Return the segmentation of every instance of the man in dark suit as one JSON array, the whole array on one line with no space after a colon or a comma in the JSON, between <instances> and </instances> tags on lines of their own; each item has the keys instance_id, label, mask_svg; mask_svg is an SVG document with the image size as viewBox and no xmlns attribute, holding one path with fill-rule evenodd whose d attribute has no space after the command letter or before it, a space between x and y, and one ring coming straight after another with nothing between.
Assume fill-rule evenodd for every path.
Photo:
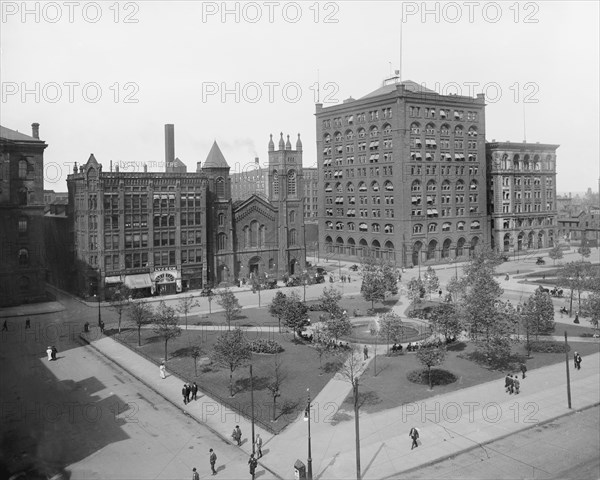
<instances>
[{"instance_id":1,"label":"man in dark suit","mask_svg":"<svg viewBox=\"0 0 600 480\"><path fill-rule=\"evenodd\" d=\"M197 382L193 382L191 389L192 398L194 401L198 399L197 398L198 387L196 383Z\"/></svg>"},{"instance_id":2,"label":"man in dark suit","mask_svg":"<svg viewBox=\"0 0 600 480\"><path fill-rule=\"evenodd\" d=\"M187 384L184 384L182 389L182 393L184 404L187 404L188 400L188 388Z\"/></svg>"}]
</instances>

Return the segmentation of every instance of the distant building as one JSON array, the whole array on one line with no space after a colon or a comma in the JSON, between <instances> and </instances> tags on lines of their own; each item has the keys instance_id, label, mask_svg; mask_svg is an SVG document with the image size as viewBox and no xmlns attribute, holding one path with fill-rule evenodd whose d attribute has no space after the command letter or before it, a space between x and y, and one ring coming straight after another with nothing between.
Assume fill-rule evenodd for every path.
<instances>
[{"instance_id":1,"label":"distant building","mask_svg":"<svg viewBox=\"0 0 600 480\"><path fill-rule=\"evenodd\" d=\"M39 138L39 124L33 123L31 136L0 126L0 307L45 300L45 247L43 226L44 204L44 166L43 155L47 144Z\"/></svg>"},{"instance_id":2,"label":"distant building","mask_svg":"<svg viewBox=\"0 0 600 480\"><path fill-rule=\"evenodd\" d=\"M487 184L488 210L491 216L491 247L502 252L516 252L524 250L552 247L558 239L557 206L556 199L556 151L559 145L532 143L493 142L486 144L486 152L488 176Z\"/></svg>"},{"instance_id":3,"label":"distant building","mask_svg":"<svg viewBox=\"0 0 600 480\"><path fill-rule=\"evenodd\" d=\"M594 207L590 207L587 212L583 210L571 216L558 216L558 222L560 239L575 245L580 245L584 239L588 242L588 246L592 247L596 247L600 246L600 208Z\"/></svg>"},{"instance_id":4,"label":"distant building","mask_svg":"<svg viewBox=\"0 0 600 480\"><path fill-rule=\"evenodd\" d=\"M69 200L69 214L74 244L76 288L82 295L98 295L108 297L123 284L146 295L169 294L210 285L230 285L261 272L278 279L284 275L297 273L305 266L304 225L302 214L302 144L298 142L294 151L281 137L278 150L269 141L269 194L267 199L255 195L237 202L232 201L230 167L215 141L203 165L198 162L196 172L171 171L173 151L168 144L172 129L166 129L166 169L165 173L147 172L139 173L104 172L94 156L68 176Z\"/></svg>"},{"instance_id":5,"label":"distant building","mask_svg":"<svg viewBox=\"0 0 600 480\"><path fill-rule=\"evenodd\" d=\"M66 206L68 203L68 192L56 192L53 190L44 190L44 209L45 213L52 211L56 214L62 210L66 211Z\"/></svg>"},{"instance_id":6,"label":"distant building","mask_svg":"<svg viewBox=\"0 0 600 480\"><path fill-rule=\"evenodd\" d=\"M304 190L303 194L304 198L304 216L305 220L318 221L318 201L319 193L318 180L319 180L317 168L303 168L304 176Z\"/></svg>"},{"instance_id":7,"label":"distant building","mask_svg":"<svg viewBox=\"0 0 600 480\"><path fill-rule=\"evenodd\" d=\"M231 180L232 201L242 201L248 199L251 195L256 195L265 199L269 197L268 169L260 166L259 157L255 157L253 164L246 164L242 169L243 171L230 174Z\"/></svg>"}]
</instances>

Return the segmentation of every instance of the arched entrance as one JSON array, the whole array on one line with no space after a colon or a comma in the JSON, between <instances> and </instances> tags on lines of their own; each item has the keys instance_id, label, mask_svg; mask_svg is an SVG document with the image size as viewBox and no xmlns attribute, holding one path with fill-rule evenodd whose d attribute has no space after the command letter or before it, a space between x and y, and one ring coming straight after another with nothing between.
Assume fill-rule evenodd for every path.
<instances>
[{"instance_id":1,"label":"arched entrance","mask_svg":"<svg viewBox=\"0 0 600 480\"><path fill-rule=\"evenodd\" d=\"M228 267L225 265L219 265L217 269L217 283L227 282L228 280Z\"/></svg>"},{"instance_id":2,"label":"arched entrance","mask_svg":"<svg viewBox=\"0 0 600 480\"><path fill-rule=\"evenodd\" d=\"M342 238L341 237L337 237L336 241L336 245L335 252L338 254L344 254L344 242Z\"/></svg>"},{"instance_id":3,"label":"arched entrance","mask_svg":"<svg viewBox=\"0 0 600 480\"><path fill-rule=\"evenodd\" d=\"M451 241L450 239L446 239L443 244L441 255L442 255L442 258L448 258L451 246Z\"/></svg>"},{"instance_id":4,"label":"arched entrance","mask_svg":"<svg viewBox=\"0 0 600 480\"><path fill-rule=\"evenodd\" d=\"M394 247L393 243L390 241L386 241L385 246L384 244L385 252L385 258L390 261L392 261L395 263L396 259Z\"/></svg>"},{"instance_id":5,"label":"arched entrance","mask_svg":"<svg viewBox=\"0 0 600 480\"><path fill-rule=\"evenodd\" d=\"M362 256L363 257L368 255L368 244L366 240L365 239L361 239L359 242L359 246L360 256Z\"/></svg>"},{"instance_id":6,"label":"arched entrance","mask_svg":"<svg viewBox=\"0 0 600 480\"><path fill-rule=\"evenodd\" d=\"M176 290L176 280L173 274L167 273L163 273L155 276L156 291L161 295L173 294L177 293Z\"/></svg>"},{"instance_id":7,"label":"arched entrance","mask_svg":"<svg viewBox=\"0 0 600 480\"><path fill-rule=\"evenodd\" d=\"M256 256L250 259L248 263L248 268L250 276L250 277L257 276L260 274L260 265L262 264L262 260L260 257Z\"/></svg>"},{"instance_id":8,"label":"arched entrance","mask_svg":"<svg viewBox=\"0 0 600 480\"><path fill-rule=\"evenodd\" d=\"M539 249L544 248L544 241L545 233L542 229L538 234L538 244L537 248Z\"/></svg>"},{"instance_id":9,"label":"arched entrance","mask_svg":"<svg viewBox=\"0 0 600 480\"><path fill-rule=\"evenodd\" d=\"M469 255L472 256L475 252L477 246L479 242L479 238L477 237L473 237L471 241L470 249L469 251Z\"/></svg>"},{"instance_id":10,"label":"arched entrance","mask_svg":"<svg viewBox=\"0 0 600 480\"><path fill-rule=\"evenodd\" d=\"M299 263L297 259L291 259L289 267L290 275L295 275L299 270Z\"/></svg>"},{"instance_id":11,"label":"arched entrance","mask_svg":"<svg viewBox=\"0 0 600 480\"><path fill-rule=\"evenodd\" d=\"M347 242L348 246L348 251L349 255L355 256L356 254L356 248L355 241L353 238L349 238Z\"/></svg>"},{"instance_id":12,"label":"arched entrance","mask_svg":"<svg viewBox=\"0 0 600 480\"><path fill-rule=\"evenodd\" d=\"M527 248L529 249L534 248L534 232L532 231L530 231L528 235L527 244Z\"/></svg>"},{"instance_id":13,"label":"arched entrance","mask_svg":"<svg viewBox=\"0 0 600 480\"><path fill-rule=\"evenodd\" d=\"M415 265L419 265L420 263L420 256L423 245L422 242L418 241L414 244L413 248L412 257L412 264Z\"/></svg>"},{"instance_id":14,"label":"arched entrance","mask_svg":"<svg viewBox=\"0 0 600 480\"><path fill-rule=\"evenodd\" d=\"M428 245L427 252L427 260L434 260L436 255L436 251L438 242L435 240L431 240Z\"/></svg>"},{"instance_id":15,"label":"arched entrance","mask_svg":"<svg viewBox=\"0 0 600 480\"><path fill-rule=\"evenodd\" d=\"M504 235L503 244L503 248L504 252L508 252L510 249L510 244L511 240L510 237L510 233L509 235L508 233Z\"/></svg>"},{"instance_id":16,"label":"arched entrance","mask_svg":"<svg viewBox=\"0 0 600 480\"><path fill-rule=\"evenodd\" d=\"M456 250L456 257L460 257L464 255L463 249L466 242L466 241L463 236L457 241Z\"/></svg>"},{"instance_id":17,"label":"arched entrance","mask_svg":"<svg viewBox=\"0 0 600 480\"><path fill-rule=\"evenodd\" d=\"M375 258L380 258L380 242L377 240L373 240L371 245L372 249L372 252Z\"/></svg>"},{"instance_id":18,"label":"arched entrance","mask_svg":"<svg viewBox=\"0 0 600 480\"><path fill-rule=\"evenodd\" d=\"M520 251L523 249L524 232L520 232L518 236L517 243L517 250Z\"/></svg>"}]
</instances>

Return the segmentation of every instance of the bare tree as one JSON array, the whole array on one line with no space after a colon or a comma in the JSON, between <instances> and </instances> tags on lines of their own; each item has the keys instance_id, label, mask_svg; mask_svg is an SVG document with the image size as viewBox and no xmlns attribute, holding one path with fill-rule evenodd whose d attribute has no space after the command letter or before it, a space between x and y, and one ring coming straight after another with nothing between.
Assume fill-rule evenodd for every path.
<instances>
[{"instance_id":1,"label":"bare tree","mask_svg":"<svg viewBox=\"0 0 600 480\"><path fill-rule=\"evenodd\" d=\"M327 329L320 324L319 324L313 328L313 338L312 347L316 350L319 357L320 366L319 367L319 376L323 375L322 365L322 361L323 357L331 352L331 342L332 338L329 333Z\"/></svg>"},{"instance_id":2,"label":"bare tree","mask_svg":"<svg viewBox=\"0 0 600 480\"><path fill-rule=\"evenodd\" d=\"M281 394L281 386L287 377L287 372L283 369L281 360L278 354L276 354L272 368L271 375L271 382L267 386L267 387L271 394L273 401L273 412L272 421L275 422L277 418L276 411L277 406L276 405L277 399Z\"/></svg>"},{"instance_id":3,"label":"bare tree","mask_svg":"<svg viewBox=\"0 0 600 480\"><path fill-rule=\"evenodd\" d=\"M428 372L428 381L430 390L433 388L431 376L431 368L438 365L442 364L445 358L446 352L445 348L442 346L438 347L430 344L423 344L417 352L417 358L422 365L427 368Z\"/></svg>"},{"instance_id":4,"label":"bare tree","mask_svg":"<svg viewBox=\"0 0 600 480\"><path fill-rule=\"evenodd\" d=\"M195 376L197 376L197 362L198 360L201 356L203 352L202 348L199 346L194 346L191 351L190 354L194 362Z\"/></svg>"},{"instance_id":5,"label":"bare tree","mask_svg":"<svg viewBox=\"0 0 600 480\"><path fill-rule=\"evenodd\" d=\"M198 303L191 294L190 296L183 297L179 299L176 309L179 313L184 314L185 318L185 329L188 330L188 314L190 313L191 309L198 305Z\"/></svg>"},{"instance_id":6,"label":"bare tree","mask_svg":"<svg viewBox=\"0 0 600 480\"><path fill-rule=\"evenodd\" d=\"M224 310L224 315L228 325L228 330L231 330L231 322L235 320L237 316L241 311L242 309L237 298L233 292L228 288L227 288L220 292L219 295L218 303Z\"/></svg>"},{"instance_id":7,"label":"bare tree","mask_svg":"<svg viewBox=\"0 0 600 480\"><path fill-rule=\"evenodd\" d=\"M156 334L164 340L165 352L165 362L167 359L167 351L168 341L181 335L181 329L178 325L178 321L173 308L167 306L163 299L161 300L155 314L153 322L155 326L153 330Z\"/></svg>"},{"instance_id":8,"label":"bare tree","mask_svg":"<svg viewBox=\"0 0 600 480\"><path fill-rule=\"evenodd\" d=\"M242 330L238 327L231 331L224 332L218 337L217 342L214 347L215 360L218 363L229 368L230 374L229 388L231 397L234 397L233 388L233 373L238 367L242 366L250 359L251 355L250 346L245 338Z\"/></svg>"},{"instance_id":9,"label":"bare tree","mask_svg":"<svg viewBox=\"0 0 600 480\"><path fill-rule=\"evenodd\" d=\"M345 381L349 382L352 387L354 406L355 428L356 463L356 476L357 480L361 480L360 451L359 412L359 377L364 364L363 355L357 347L353 347L351 352L348 356L338 372L338 375Z\"/></svg>"},{"instance_id":10,"label":"bare tree","mask_svg":"<svg viewBox=\"0 0 600 480\"><path fill-rule=\"evenodd\" d=\"M141 300L134 303L129 307L128 314L130 320L136 325L138 332L138 346L141 346L141 328L145 325L151 324L153 321L152 314L152 310L145 300Z\"/></svg>"},{"instance_id":11,"label":"bare tree","mask_svg":"<svg viewBox=\"0 0 600 480\"><path fill-rule=\"evenodd\" d=\"M118 317L118 333L121 334L121 328L122 314L129 306L128 302L131 297L131 291L126 285L121 285L115 292L109 302L112 309L117 313Z\"/></svg>"}]
</instances>

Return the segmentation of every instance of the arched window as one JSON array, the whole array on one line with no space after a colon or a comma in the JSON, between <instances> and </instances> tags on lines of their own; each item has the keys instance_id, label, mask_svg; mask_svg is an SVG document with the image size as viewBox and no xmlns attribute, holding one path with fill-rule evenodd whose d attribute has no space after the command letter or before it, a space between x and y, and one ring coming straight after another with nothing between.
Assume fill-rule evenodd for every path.
<instances>
[{"instance_id":1,"label":"arched window","mask_svg":"<svg viewBox=\"0 0 600 480\"><path fill-rule=\"evenodd\" d=\"M336 230L343 230L344 226L343 223L338 221L335 226Z\"/></svg>"},{"instance_id":2,"label":"arched window","mask_svg":"<svg viewBox=\"0 0 600 480\"><path fill-rule=\"evenodd\" d=\"M28 226L28 222L27 217L21 216L23 217L19 217L18 222L18 231L19 233L23 233L27 232Z\"/></svg>"},{"instance_id":3,"label":"arched window","mask_svg":"<svg viewBox=\"0 0 600 480\"><path fill-rule=\"evenodd\" d=\"M352 130L348 130L345 132L345 136L347 140L352 140L354 138L354 134Z\"/></svg>"},{"instance_id":4,"label":"arched window","mask_svg":"<svg viewBox=\"0 0 600 480\"><path fill-rule=\"evenodd\" d=\"M365 183L361 181L359 184L358 189L359 192L362 192L367 191L367 187Z\"/></svg>"},{"instance_id":5,"label":"arched window","mask_svg":"<svg viewBox=\"0 0 600 480\"><path fill-rule=\"evenodd\" d=\"M412 181L411 190L413 192L420 192L421 190L421 182L417 180Z\"/></svg>"},{"instance_id":6,"label":"arched window","mask_svg":"<svg viewBox=\"0 0 600 480\"><path fill-rule=\"evenodd\" d=\"M352 182L348 182L346 186L347 193L348 192L354 192L354 186Z\"/></svg>"},{"instance_id":7,"label":"arched window","mask_svg":"<svg viewBox=\"0 0 600 480\"><path fill-rule=\"evenodd\" d=\"M340 142L342 140L342 136L341 132L337 131L334 134L334 138L336 142Z\"/></svg>"},{"instance_id":8,"label":"arched window","mask_svg":"<svg viewBox=\"0 0 600 480\"><path fill-rule=\"evenodd\" d=\"M29 261L29 260L28 250L24 248L21 249L20 249L18 253L19 265L28 265Z\"/></svg>"},{"instance_id":9,"label":"arched window","mask_svg":"<svg viewBox=\"0 0 600 480\"><path fill-rule=\"evenodd\" d=\"M355 231L355 223L353 222L348 222L347 225L349 231Z\"/></svg>"},{"instance_id":10,"label":"arched window","mask_svg":"<svg viewBox=\"0 0 600 480\"><path fill-rule=\"evenodd\" d=\"M458 137L462 137L463 135L463 130L462 126L458 125L460 126L456 126L454 131L454 135Z\"/></svg>"},{"instance_id":11,"label":"arched window","mask_svg":"<svg viewBox=\"0 0 600 480\"><path fill-rule=\"evenodd\" d=\"M374 126L370 128L370 134L369 132L370 137L377 137L379 134L378 128L375 126Z\"/></svg>"},{"instance_id":12,"label":"arched window","mask_svg":"<svg viewBox=\"0 0 600 480\"><path fill-rule=\"evenodd\" d=\"M451 229L451 223L449 222L444 222L442 226L442 231L445 232L449 232Z\"/></svg>"},{"instance_id":13,"label":"arched window","mask_svg":"<svg viewBox=\"0 0 600 480\"><path fill-rule=\"evenodd\" d=\"M259 225L258 221L255 220L250 223L250 243L251 247L255 247L258 245L259 229Z\"/></svg>"},{"instance_id":14,"label":"arched window","mask_svg":"<svg viewBox=\"0 0 600 480\"><path fill-rule=\"evenodd\" d=\"M515 154L513 157L513 168L516 170L520 170L520 158L518 154Z\"/></svg>"},{"instance_id":15,"label":"arched window","mask_svg":"<svg viewBox=\"0 0 600 480\"><path fill-rule=\"evenodd\" d=\"M333 189L330 183L326 183L325 186L325 192L332 192Z\"/></svg>"},{"instance_id":16,"label":"arched window","mask_svg":"<svg viewBox=\"0 0 600 480\"><path fill-rule=\"evenodd\" d=\"M243 229L243 237L244 241L243 246L245 248L249 248L250 246L250 228L247 226L246 225Z\"/></svg>"},{"instance_id":17,"label":"arched window","mask_svg":"<svg viewBox=\"0 0 600 480\"><path fill-rule=\"evenodd\" d=\"M392 133L392 129L390 124L386 124L384 125L383 126L383 135L391 135Z\"/></svg>"},{"instance_id":18,"label":"arched window","mask_svg":"<svg viewBox=\"0 0 600 480\"><path fill-rule=\"evenodd\" d=\"M430 123L426 125L426 135L435 135L436 131L435 130L435 125L432 123Z\"/></svg>"},{"instance_id":19,"label":"arched window","mask_svg":"<svg viewBox=\"0 0 600 480\"><path fill-rule=\"evenodd\" d=\"M463 221L461 221L457 223L457 230L460 231L464 231L465 227L465 222Z\"/></svg>"},{"instance_id":20,"label":"arched window","mask_svg":"<svg viewBox=\"0 0 600 480\"><path fill-rule=\"evenodd\" d=\"M468 136L475 137L476 137L478 132L476 127L473 126L469 128L468 132Z\"/></svg>"},{"instance_id":21,"label":"arched window","mask_svg":"<svg viewBox=\"0 0 600 480\"><path fill-rule=\"evenodd\" d=\"M387 191L393 191L394 189L393 184L392 182L388 180L389 181L385 181L384 185L384 189Z\"/></svg>"},{"instance_id":22,"label":"arched window","mask_svg":"<svg viewBox=\"0 0 600 480\"><path fill-rule=\"evenodd\" d=\"M293 246L297 244L297 233L296 229L291 229L289 233L289 245Z\"/></svg>"},{"instance_id":23,"label":"arched window","mask_svg":"<svg viewBox=\"0 0 600 480\"><path fill-rule=\"evenodd\" d=\"M417 234L418 233L422 233L423 225L421 224L415 224L413 227L413 233Z\"/></svg>"},{"instance_id":24,"label":"arched window","mask_svg":"<svg viewBox=\"0 0 600 480\"><path fill-rule=\"evenodd\" d=\"M450 128L448 124L443 124L440 129L440 132L441 136L449 136L450 130Z\"/></svg>"},{"instance_id":25,"label":"arched window","mask_svg":"<svg viewBox=\"0 0 600 480\"><path fill-rule=\"evenodd\" d=\"M331 141L331 136L330 134L326 134L324 137L324 142L326 143L330 143Z\"/></svg>"},{"instance_id":26,"label":"arched window","mask_svg":"<svg viewBox=\"0 0 600 480\"><path fill-rule=\"evenodd\" d=\"M266 240L266 227L265 225L261 225L259 231L259 246L265 246Z\"/></svg>"},{"instance_id":27,"label":"arched window","mask_svg":"<svg viewBox=\"0 0 600 480\"><path fill-rule=\"evenodd\" d=\"M379 183L377 181L373 181L371 184L371 188L372 190L378 192L380 188L379 187Z\"/></svg>"},{"instance_id":28,"label":"arched window","mask_svg":"<svg viewBox=\"0 0 600 480\"><path fill-rule=\"evenodd\" d=\"M364 222L359 224L359 231L363 232L367 232L368 231L368 227L366 223L365 224Z\"/></svg>"},{"instance_id":29,"label":"arched window","mask_svg":"<svg viewBox=\"0 0 600 480\"><path fill-rule=\"evenodd\" d=\"M225 196L225 182L223 178L219 176L216 180L216 194L218 198L224 198Z\"/></svg>"},{"instance_id":30,"label":"arched window","mask_svg":"<svg viewBox=\"0 0 600 480\"><path fill-rule=\"evenodd\" d=\"M219 233L217 237L217 248L219 251L227 249L226 248L227 237L225 233Z\"/></svg>"},{"instance_id":31,"label":"arched window","mask_svg":"<svg viewBox=\"0 0 600 480\"><path fill-rule=\"evenodd\" d=\"M337 184L336 182L335 188L337 193L343 193L343 187L341 183L339 181Z\"/></svg>"},{"instance_id":32,"label":"arched window","mask_svg":"<svg viewBox=\"0 0 600 480\"><path fill-rule=\"evenodd\" d=\"M392 234L394 232L394 228L392 224L386 224L384 228L384 232L388 234Z\"/></svg>"},{"instance_id":33,"label":"arched window","mask_svg":"<svg viewBox=\"0 0 600 480\"><path fill-rule=\"evenodd\" d=\"M357 132L358 136L358 138L364 138L366 136L366 132L364 128L360 128Z\"/></svg>"},{"instance_id":34,"label":"arched window","mask_svg":"<svg viewBox=\"0 0 600 480\"><path fill-rule=\"evenodd\" d=\"M463 180L458 180L456 184L456 191L464 191L465 187L464 182Z\"/></svg>"},{"instance_id":35,"label":"arched window","mask_svg":"<svg viewBox=\"0 0 600 480\"><path fill-rule=\"evenodd\" d=\"M219 213L218 216L218 226L224 226L225 222L225 217L223 213Z\"/></svg>"},{"instance_id":36,"label":"arched window","mask_svg":"<svg viewBox=\"0 0 600 480\"><path fill-rule=\"evenodd\" d=\"M475 180L471 180L470 185L470 190L477 190L478 186L478 182Z\"/></svg>"},{"instance_id":37,"label":"arched window","mask_svg":"<svg viewBox=\"0 0 600 480\"><path fill-rule=\"evenodd\" d=\"M437 186L435 181L433 180L429 180L427 184L427 191L430 192L434 192L437 190Z\"/></svg>"},{"instance_id":38,"label":"arched window","mask_svg":"<svg viewBox=\"0 0 600 480\"><path fill-rule=\"evenodd\" d=\"M470 226L471 230L476 230L480 229L480 222L476 220L474 221L472 221Z\"/></svg>"},{"instance_id":39,"label":"arched window","mask_svg":"<svg viewBox=\"0 0 600 480\"><path fill-rule=\"evenodd\" d=\"M326 224L326 228L329 229L333 229L333 222L331 221L327 221Z\"/></svg>"},{"instance_id":40,"label":"arched window","mask_svg":"<svg viewBox=\"0 0 600 480\"><path fill-rule=\"evenodd\" d=\"M272 179L272 191L274 196L278 196L279 194L279 182L278 173L276 170L273 172ZM326 184L326 192L327 190L327 186L330 184Z\"/></svg>"},{"instance_id":41,"label":"arched window","mask_svg":"<svg viewBox=\"0 0 600 480\"><path fill-rule=\"evenodd\" d=\"M297 184L296 173L293 169L288 172L288 195L293 196L297 195L297 190L296 188Z\"/></svg>"},{"instance_id":42,"label":"arched window","mask_svg":"<svg viewBox=\"0 0 600 480\"><path fill-rule=\"evenodd\" d=\"M291 210L289 213L289 223L294 223L295 221L296 214L295 210Z\"/></svg>"},{"instance_id":43,"label":"arched window","mask_svg":"<svg viewBox=\"0 0 600 480\"><path fill-rule=\"evenodd\" d=\"M443 191L450 191L451 187L451 185L449 181L448 180L444 180L442 184L441 189Z\"/></svg>"},{"instance_id":44,"label":"arched window","mask_svg":"<svg viewBox=\"0 0 600 480\"><path fill-rule=\"evenodd\" d=\"M373 234L374 233L379 233L380 231L380 225L377 223L375 223L371 226Z\"/></svg>"},{"instance_id":45,"label":"arched window","mask_svg":"<svg viewBox=\"0 0 600 480\"><path fill-rule=\"evenodd\" d=\"M417 122L411 124L410 129L412 135L416 135L420 134L420 126Z\"/></svg>"},{"instance_id":46,"label":"arched window","mask_svg":"<svg viewBox=\"0 0 600 480\"><path fill-rule=\"evenodd\" d=\"M18 199L19 205L27 205L28 201L28 190L25 188L20 188L18 192Z\"/></svg>"},{"instance_id":47,"label":"arched window","mask_svg":"<svg viewBox=\"0 0 600 480\"><path fill-rule=\"evenodd\" d=\"M430 223L428 226L428 231L429 233L433 233L437 232L437 224L435 223Z\"/></svg>"},{"instance_id":48,"label":"arched window","mask_svg":"<svg viewBox=\"0 0 600 480\"><path fill-rule=\"evenodd\" d=\"M27 174L27 172L28 162L23 159L18 161L18 177L21 178L26 178Z\"/></svg>"}]
</instances>

